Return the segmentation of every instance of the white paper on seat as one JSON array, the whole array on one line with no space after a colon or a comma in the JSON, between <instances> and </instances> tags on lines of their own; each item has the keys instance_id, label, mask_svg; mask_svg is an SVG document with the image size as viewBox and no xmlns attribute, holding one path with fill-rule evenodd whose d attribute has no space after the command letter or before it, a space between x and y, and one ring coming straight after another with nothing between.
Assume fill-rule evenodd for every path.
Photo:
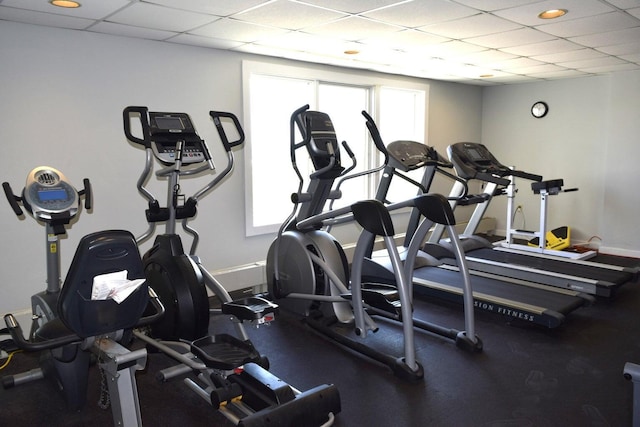
<instances>
[{"instance_id":1,"label":"white paper on seat","mask_svg":"<svg viewBox=\"0 0 640 427\"><path fill-rule=\"evenodd\" d=\"M95 276L93 280L91 299L94 300L103 300L112 299L119 304L144 283L146 279L140 279L128 280L127 278L128 270L121 271Z\"/></svg>"}]
</instances>

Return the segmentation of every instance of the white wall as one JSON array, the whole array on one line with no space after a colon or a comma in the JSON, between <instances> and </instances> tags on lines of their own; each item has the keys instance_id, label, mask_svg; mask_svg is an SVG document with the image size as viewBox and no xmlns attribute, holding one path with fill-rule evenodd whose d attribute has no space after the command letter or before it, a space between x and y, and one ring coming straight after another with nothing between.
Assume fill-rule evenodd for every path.
<instances>
[{"instance_id":1,"label":"white wall","mask_svg":"<svg viewBox=\"0 0 640 427\"><path fill-rule=\"evenodd\" d=\"M85 176L92 180L95 201L92 213L83 212L62 243L62 271L66 271L80 236L100 229L121 228L131 230L136 236L146 229L143 211L147 206L134 187L144 162L144 153L127 142L122 132L122 109L128 105L145 105L154 110L184 111L190 114L201 136L210 142L213 157L221 168L225 158L208 114L211 109L232 111L242 119L241 60L248 59L288 64L293 62L202 48L21 24L3 21L0 26L1 140L0 180L10 182L15 192L21 190L28 172L35 166L48 165L59 169L79 186ZM201 233L200 254L207 269L216 270L264 260L273 235L244 237L244 153L240 149L236 151L236 170L218 189L200 203L198 216L192 223ZM0 222L3 226L0 277L0 313L28 308L30 295L45 289L45 229L28 217L19 221L5 202L0 202ZM447 145L460 139L479 140L481 135L482 88L448 83L430 82L429 143L443 151ZM200 187L183 180L183 188L188 195ZM165 187L151 185L160 199L164 199ZM353 74L380 75L363 71L341 70Z\"/></svg>"},{"instance_id":2,"label":"white wall","mask_svg":"<svg viewBox=\"0 0 640 427\"><path fill-rule=\"evenodd\" d=\"M640 256L640 230L637 226L637 214L640 203L640 196L634 188L639 176L636 165L640 150L637 140L640 130L639 118L640 104L640 72L627 72L603 76L546 82L485 88L483 95L482 141L502 163L524 170L542 175L545 179L564 178L565 188L578 187L579 192L562 194L549 198L548 228L568 224L572 229L572 237L577 241L585 241L597 235L602 240L601 250L619 254ZM516 201L524 207L527 229L537 229L539 218L539 197L533 195L528 182L521 180ZM499 218L498 229L504 229L506 217L506 198L498 198L490 208L488 214ZM537 100L546 100L550 108L548 115L540 120L530 115L530 106ZM521 227L521 216L516 216L516 226Z\"/></svg>"}]
</instances>

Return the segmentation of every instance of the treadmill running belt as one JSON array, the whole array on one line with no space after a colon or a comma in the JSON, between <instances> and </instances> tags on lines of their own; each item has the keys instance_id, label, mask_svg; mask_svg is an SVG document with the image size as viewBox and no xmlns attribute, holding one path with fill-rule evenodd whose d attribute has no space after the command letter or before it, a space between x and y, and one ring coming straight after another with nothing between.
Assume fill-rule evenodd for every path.
<instances>
[{"instance_id":1,"label":"treadmill running belt","mask_svg":"<svg viewBox=\"0 0 640 427\"><path fill-rule=\"evenodd\" d=\"M479 276L472 276L471 281L474 293L474 304L477 309L496 313L552 328L559 326L564 320L564 316L591 301L580 296L568 295L547 290L509 283L495 279ZM460 303L462 302L462 277L459 272L435 267L425 267L414 270L414 292L418 295L425 294ZM443 289L436 284L441 284L454 288L451 290ZM420 283L420 281L434 282L434 285Z\"/></svg>"},{"instance_id":2,"label":"treadmill running belt","mask_svg":"<svg viewBox=\"0 0 640 427\"><path fill-rule=\"evenodd\" d=\"M570 263L570 262L515 253L491 249L492 248L479 248L468 252L468 256L497 262L520 265L541 270L559 273L611 283L615 285L621 285L633 280L633 275L629 272L596 267L587 265Z\"/></svg>"}]
</instances>

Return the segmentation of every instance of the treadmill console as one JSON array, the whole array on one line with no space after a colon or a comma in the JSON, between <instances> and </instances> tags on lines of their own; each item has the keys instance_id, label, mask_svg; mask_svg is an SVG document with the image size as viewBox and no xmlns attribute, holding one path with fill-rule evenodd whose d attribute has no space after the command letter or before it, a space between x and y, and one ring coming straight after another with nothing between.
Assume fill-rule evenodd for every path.
<instances>
[{"instance_id":1,"label":"treadmill console","mask_svg":"<svg viewBox=\"0 0 640 427\"><path fill-rule=\"evenodd\" d=\"M182 163L186 164L197 163L205 161L204 149L201 138L197 134L189 116L183 113L149 112L149 132L152 144L151 144L154 154L158 160L167 165L174 164L176 160L176 146L179 141L183 141Z\"/></svg>"},{"instance_id":2,"label":"treadmill console","mask_svg":"<svg viewBox=\"0 0 640 427\"><path fill-rule=\"evenodd\" d=\"M37 220L50 221L58 217L63 216L69 219L75 216L78 212L79 202L78 192L67 180L61 172L51 167L42 166L32 170L28 175L25 187L23 191L23 201L24 205L32 214Z\"/></svg>"},{"instance_id":3,"label":"treadmill console","mask_svg":"<svg viewBox=\"0 0 640 427\"><path fill-rule=\"evenodd\" d=\"M389 161L393 167L402 171L406 172L427 166L452 167L452 164L441 156L435 149L419 142L408 140L398 140L390 143L386 148L390 158Z\"/></svg>"},{"instance_id":4,"label":"treadmill console","mask_svg":"<svg viewBox=\"0 0 640 427\"><path fill-rule=\"evenodd\" d=\"M489 151L483 144L466 142L461 142L449 146L447 150L452 163L453 163L457 173L462 179L474 179L480 174L489 174L501 176L507 176L512 172L509 168L501 164Z\"/></svg>"}]
</instances>

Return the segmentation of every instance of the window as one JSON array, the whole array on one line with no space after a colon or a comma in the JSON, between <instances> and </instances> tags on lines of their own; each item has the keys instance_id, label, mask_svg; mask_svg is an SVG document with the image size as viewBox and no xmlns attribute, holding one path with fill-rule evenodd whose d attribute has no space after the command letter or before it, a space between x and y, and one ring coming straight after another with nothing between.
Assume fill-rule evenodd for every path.
<instances>
[{"instance_id":1,"label":"window","mask_svg":"<svg viewBox=\"0 0 640 427\"><path fill-rule=\"evenodd\" d=\"M386 144L396 139L412 139L425 142L426 92L429 87L396 81L294 67L279 66L245 61L243 65L244 111L244 127L248 138L245 144L246 202L246 224L247 236L275 232L292 210L291 194L297 190L298 180L291 165L290 148L290 117L293 111L308 103L312 109L325 112L331 117L339 142L346 141L356 156L357 168L352 172L367 170L379 165L381 158L370 138L361 111L365 110L374 117ZM343 198L334 203L334 207L342 206L374 195L379 176L373 175L347 181L341 187ZM394 182L392 200L414 196L417 190ZM296 159L307 186L310 164L305 162L304 150L298 150ZM351 160L344 151L342 155L343 167L351 166Z\"/></svg>"},{"instance_id":2,"label":"window","mask_svg":"<svg viewBox=\"0 0 640 427\"><path fill-rule=\"evenodd\" d=\"M427 143L424 139L425 129L425 95L424 91L409 90L400 88L382 87L380 91L380 112L378 125L385 145L396 140L410 140ZM396 178L392 180L387 199L392 202L397 202L415 196L418 192L418 188L404 180ZM409 177L420 183L424 169L408 172Z\"/></svg>"}]
</instances>

